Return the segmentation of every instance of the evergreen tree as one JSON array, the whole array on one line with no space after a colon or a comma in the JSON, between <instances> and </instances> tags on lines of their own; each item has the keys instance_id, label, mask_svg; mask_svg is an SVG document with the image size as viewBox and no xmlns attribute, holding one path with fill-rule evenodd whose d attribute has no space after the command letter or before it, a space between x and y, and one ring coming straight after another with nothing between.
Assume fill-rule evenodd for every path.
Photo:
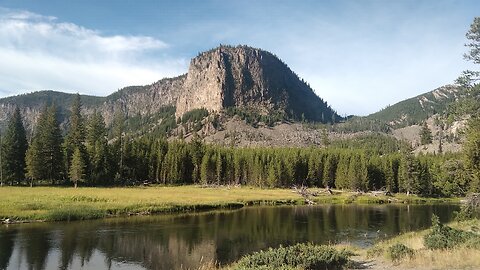
<instances>
[{"instance_id":1,"label":"evergreen tree","mask_svg":"<svg viewBox=\"0 0 480 270\"><path fill-rule=\"evenodd\" d=\"M74 187L77 188L78 182L84 179L85 173L85 163L82 156L81 152L79 148L76 148L72 156L71 164L70 168L69 173L70 180L74 183Z\"/></svg>"},{"instance_id":2,"label":"evergreen tree","mask_svg":"<svg viewBox=\"0 0 480 270\"><path fill-rule=\"evenodd\" d=\"M23 181L25 178L25 171L26 163L25 158L28 145L26 137L26 133L23 124L19 108L17 106L8 123L7 129L3 137L2 148L2 168L3 179L10 182L12 186L15 181ZM0 184L3 185L3 180Z\"/></svg>"},{"instance_id":3,"label":"evergreen tree","mask_svg":"<svg viewBox=\"0 0 480 270\"><path fill-rule=\"evenodd\" d=\"M466 36L470 43L464 44L470 49L468 53L464 54L464 58L469 61L471 61L475 64L480 64L480 17L475 17L473 22L470 27L469 31L466 34ZM467 70L463 71L462 75L457 79L457 83L468 88L468 89L472 90L472 86L480 81L480 71L476 70Z\"/></svg>"},{"instance_id":4,"label":"evergreen tree","mask_svg":"<svg viewBox=\"0 0 480 270\"><path fill-rule=\"evenodd\" d=\"M62 137L57 116L57 108L53 105L43 109L40 115L35 133L33 137L32 143L27 151L27 157L26 161L27 165L27 174L30 179L31 177L31 185L33 185L33 181L42 179L49 180L54 184L56 180L62 179L63 171L63 165Z\"/></svg>"},{"instance_id":5,"label":"evergreen tree","mask_svg":"<svg viewBox=\"0 0 480 270\"><path fill-rule=\"evenodd\" d=\"M201 182L204 186L205 185L209 184L214 177L213 176L214 164L212 160L212 156L214 155L213 151L210 149L208 149L202 159L201 168L200 167Z\"/></svg>"},{"instance_id":6,"label":"evergreen tree","mask_svg":"<svg viewBox=\"0 0 480 270\"><path fill-rule=\"evenodd\" d=\"M322 131L321 135L321 139L322 145L326 147L330 145L330 141L328 137L328 132L326 128L323 128Z\"/></svg>"},{"instance_id":7,"label":"evergreen tree","mask_svg":"<svg viewBox=\"0 0 480 270\"><path fill-rule=\"evenodd\" d=\"M368 172L365 160L363 156L364 155L355 154L350 160L348 171L348 176L350 184L350 189L353 190L366 190L367 182Z\"/></svg>"},{"instance_id":8,"label":"evergreen tree","mask_svg":"<svg viewBox=\"0 0 480 270\"><path fill-rule=\"evenodd\" d=\"M56 180L62 179L63 171L63 165L62 136L61 131L59 126L58 115L57 109L55 105L51 105L47 111L46 121L44 122L45 126L39 126L38 130L40 137L40 145L42 149L42 154L45 161L46 174L44 178L51 181L53 185Z\"/></svg>"},{"instance_id":9,"label":"evergreen tree","mask_svg":"<svg viewBox=\"0 0 480 270\"><path fill-rule=\"evenodd\" d=\"M480 117L474 115L469 121L467 131L467 139L464 145L464 151L466 163L466 166L470 174L471 180L470 190L474 192L480 192Z\"/></svg>"},{"instance_id":10,"label":"evergreen tree","mask_svg":"<svg viewBox=\"0 0 480 270\"><path fill-rule=\"evenodd\" d=\"M331 153L329 153L326 158L324 166L323 175L324 186L327 187L333 188L335 185L336 179L337 161L337 157Z\"/></svg>"},{"instance_id":11,"label":"evergreen tree","mask_svg":"<svg viewBox=\"0 0 480 270\"><path fill-rule=\"evenodd\" d=\"M72 159L71 157L74 151L78 148L80 151L83 159L86 161L87 157L87 152L84 144L85 142L85 130L84 121L81 112L82 106L80 94L76 94L71 105L71 108L69 120L69 126L67 134L65 138L64 146L65 152L66 169L69 170L70 163Z\"/></svg>"},{"instance_id":12,"label":"evergreen tree","mask_svg":"<svg viewBox=\"0 0 480 270\"><path fill-rule=\"evenodd\" d=\"M432 175L430 171L431 164L428 163L428 159L423 158L418 164L419 166L418 184L419 188L419 193L424 196L430 196L432 193L433 188L432 183Z\"/></svg>"},{"instance_id":13,"label":"evergreen tree","mask_svg":"<svg viewBox=\"0 0 480 270\"><path fill-rule=\"evenodd\" d=\"M432 134L429 128L428 127L426 122L424 122L421 129L420 133L420 137L421 145L424 145L432 143Z\"/></svg>"},{"instance_id":14,"label":"evergreen tree","mask_svg":"<svg viewBox=\"0 0 480 270\"><path fill-rule=\"evenodd\" d=\"M350 187L349 168L351 160L349 159L351 159L350 155L345 154L341 154L338 160L337 167L336 165L335 182L335 186L338 188L342 189L346 189Z\"/></svg>"},{"instance_id":15,"label":"evergreen tree","mask_svg":"<svg viewBox=\"0 0 480 270\"><path fill-rule=\"evenodd\" d=\"M244 161L240 151L238 150L236 151L234 151L233 158L234 179L235 184L239 184L242 182L243 170L243 165Z\"/></svg>"},{"instance_id":16,"label":"evergreen tree","mask_svg":"<svg viewBox=\"0 0 480 270\"><path fill-rule=\"evenodd\" d=\"M109 163L109 152L107 140L107 134L103 116L98 112L94 112L89 118L87 123L86 146L86 150L88 154L90 162L90 168L89 177L92 184L106 184L113 176L111 173Z\"/></svg>"},{"instance_id":17,"label":"evergreen tree","mask_svg":"<svg viewBox=\"0 0 480 270\"><path fill-rule=\"evenodd\" d=\"M415 158L411 153L404 153L401 160L399 170L399 191L404 192L408 195L411 193L419 193L419 167L418 162Z\"/></svg>"},{"instance_id":18,"label":"evergreen tree","mask_svg":"<svg viewBox=\"0 0 480 270\"><path fill-rule=\"evenodd\" d=\"M204 155L204 150L201 141L196 132L194 132L193 139L190 144L190 153L193 165L193 170L192 177L193 183L198 183L200 180L200 170L202 159L203 153Z\"/></svg>"},{"instance_id":19,"label":"evergreen tree","mask_svg":"<svg viewBox=\"0 0 480 270\"><path fill-rule=\"evenodd\" d=\"M120 108L117 108L114 118L113 132L114 136L114 141L112 149L113 155L115 158L114 162L116 174L115 175L115 182L117 183L121 182L123 178L124 166L124 138L123 134L124 130L124 123L125 119L123 113Z\"/></svg>"},{"instance_id":20,"label":"evergreen tree","mask_svg":"<svg viewBox=\"0 0 480 270\"><path fill-rule=\"evenodd\" d=\"M33 186L35 181L41 180L45 173L44 172L45 168L43 166L43 160L41 155L40 140L35 136L31 144L30 144L26 153L26 167L27 171L26 175L30 180L30 186Z\"/></svg>"},{"instance_id":21,"label":"evergreen tree","mask_svg":"<svg viewBox=\"0 0 480 270\"><path fill-rule=\"evenodd\" d=\"M383 162L382 171L384 172L385 178L385 187L387 191L392 192L397 192L398 190L398 166L399 162L398 161L395 157L385 157L383 158Z\"/></svg>"},{"instance_id":22,"label":"evergreen tree","mask_svg":"<svg viewBox=\"0 0 480 270\"><path fill-rule=\"evenodd\" d=\"M217 185L220 185L221 181L222 181L224 172L223 171L223 157L220 151L218 150L217 149L217 154L215 158L216 174L216 179Z\"/></svg>"}]
</instances>

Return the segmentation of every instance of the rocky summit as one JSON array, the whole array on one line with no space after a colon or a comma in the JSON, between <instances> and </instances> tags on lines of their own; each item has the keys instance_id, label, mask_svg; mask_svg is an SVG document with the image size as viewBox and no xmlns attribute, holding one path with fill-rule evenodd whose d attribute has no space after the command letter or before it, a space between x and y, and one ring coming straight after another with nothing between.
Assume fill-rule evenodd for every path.
<instances>
[{"instance_id":1,"label":"rocky summit","mask_svg":"<svg viewBox=\"0 0 480 270\"><path fill-rule=\"evenodd\" d=\"M210 112L220 112L229 108L253 111L259 115L267 115L275 112L284 116L289 119L298 120L302 119L320 122L328 122L337 121L341 119L330 106L314 93L310 86L296 75L289 67L273 54L263 50L244 46L221 46L200 54L191 60L187 74L172 78L162 79L150 85L126 87L106 97L82 96L84 114L88 115L95 111L101 112L107 124L112 123L116 113L120 112L128 118L141 118L143 122L155 126L161 119L156 118L166 107L175 108L175 120L182 117L185 113L197 109L204 109ZM0 99L0 125L4 125L15 106L19 106L23 114L27 129L32 130L35 125L37 113L46 105L53 103L59 108L61 120L65 125L73 95L54 91L40 91L31 93Z\"/></svg>"},{"instance_id":2,"label":"rocky summit","mask_svg":"<svg viewBox=\"0 0 480 270\"><path fill-rule=\"evenodd\" d=\"M293 72L277 56L265 51L245 46L231 47L222 46L199 55L191 61L182 92L176 104L177 109L176 114L180 116L193 109L204 108L210 111L219 111L229 107L246 108L255 110L262 114L267 114L273 111L279 111L299 120L302 116L309 120L325 122L335 121L339 116L319 97L313 91L310 87Z\"/></svg>"}]
</instances>

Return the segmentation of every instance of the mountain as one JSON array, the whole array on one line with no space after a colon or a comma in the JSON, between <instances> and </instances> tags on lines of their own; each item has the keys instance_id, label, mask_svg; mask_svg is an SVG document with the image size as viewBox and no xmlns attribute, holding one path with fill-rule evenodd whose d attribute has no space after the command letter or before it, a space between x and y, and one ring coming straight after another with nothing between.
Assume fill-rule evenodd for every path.
<instances>
[{"instance_id":1,"label":"mountain","mask_svg":"<svg viewBox=\"0 0 480 270\"><path fill-rule=\"evenodd\" d=\"M294 73L279 59L269 52L244 46L233 47L223 46L201 54L192 60L189 69L184 86L184 93L177 102L177 117L193 109L205 108L210 111L218 111L230 107L243 108L257 111L262 114L267 114L277 111L287 114L290 118L299 119L304 118L311 121L326 122L337 121L341 118L320 98L316 95L310 87Z\"/></svg>"},{"instance_id":2,"label":"mountain","mask_svg":"<svg viewBox=\"0 0 480 270\"><path fill-rule=\"evenodd\" d=\"M464 88L454 85L445 85L434 90L400 102L396 103L368 116L367 119L381 121L387 124L394 129L412 125L419 124L436 114L444 114L450 105L465 96Z\"/></svg>"},{"instance_id":3,"label":"mountain","mask_svg":"<svg viewBox=\"0 0 480 270\"><path fill-rule=\"evenodd\" d=\"M175 128L175 122L195 110L205 110L209 113L221 113L226 111L265 117L276 115L285 120L307 120L319 122L336 122L342 119L328 104L315 94L310 86L302 80L284 63L274 55L268 52L246 46L222 46L200 54L191 60L188 73L174 78L162 79L150 85L126 87L106 97L82 96L84 114L89 115L95 110L101 112L107 124L111 124L116 113L120 112L126 116L131 130L149 132L159 129L165 131ZM39 91L0 99L0 127L4 124L16 105L22 110L27 129L32 130L39 112L45 104L54 104L59 108L61 121L65 125L73 95L54 91Z\"/></svg>"}]
</instances>

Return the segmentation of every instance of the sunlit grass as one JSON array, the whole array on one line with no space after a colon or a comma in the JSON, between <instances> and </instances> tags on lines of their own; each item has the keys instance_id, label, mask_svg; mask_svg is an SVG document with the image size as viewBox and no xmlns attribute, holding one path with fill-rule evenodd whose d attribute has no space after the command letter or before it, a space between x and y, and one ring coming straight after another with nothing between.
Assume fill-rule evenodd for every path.
<instances>
[{"instance_id":1,"label":"sunlit grass","mask_svg":"<svg viewBox=\"0 0 480 270\"><path fill-rule=\"evenodd\" d=\"M480 251L477 249L460 246L448 249L429 250L425 248L423 238L430 230L422 230L424 231L406 233L394 238L380 242L367 251L363 251L364 255L367 259L374 259L379 264L383 265L388 268L395 269L480 269ZM388 259L387 248L397 243L401 243L415 250L414 257L404 259L394 264ZM480 225L480 220L476 219L462 222L453 222L448 225L451 227L467 231L476 230Z\"/></svg>"},{"instance_id":2,"label":"sunlit grass","mask_svg":"<svg viewBox=\"0 0 480 270\"><path fill-rule=\"evenodd\" d=\"M38 187L31 188L23 187L0 187L0 218L8 218L12 220L62 220L89 219L132 214L147 214L163 212L172 212L218 208L231 208L251 204L301 203L302 199L296 194L287 189L232 188L203 188L191 186L174 187L122 188L78 188Z\"/></svg>"},{"instance_id":3,"label":"sunlit grass","mask_svg":"<svg viewBox=\"0 0 480 270\"><path fill-rule=\"evenodd\" d=\"M240 207L244 205L265 204L304 204L305 200L298 194L289 189L265 189L249 187L229 187L205 188L194 186L158 186L158 187L114 188L87 188L37 187L0 187L0 219L8 218L13 221L48 221L94 219L114 216L161 213L166 212L180 212L185 211ZM425 199L414 196L395 195L395 197L383 196L360 195L350 192L334 191L334 195L329 195L321 189L311 189L319 192L319 196L310 198L315 202L320 203L387 203L408 201L414 203L436 202L436 199Z\"/></svg>"}]
</instances>

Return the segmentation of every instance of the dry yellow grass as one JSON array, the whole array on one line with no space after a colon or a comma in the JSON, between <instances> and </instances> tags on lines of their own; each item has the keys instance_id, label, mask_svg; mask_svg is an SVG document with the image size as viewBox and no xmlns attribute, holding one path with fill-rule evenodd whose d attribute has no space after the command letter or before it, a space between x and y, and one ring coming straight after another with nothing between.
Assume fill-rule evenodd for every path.
<instances>
[{"instance_id":1,"label":"dry yellow grass","mask_svg":"<svg viewBox=\"0 0 480 270\"><path fill-rule=\"evenodd\" d=\"M8 218L12 220L59 220L88 219L131 214L144 214L164 212L172 212L218 208L238 207L245 204L302 203L301 197L287 189L231 188L203 188L192 186L180 186L176 187L121 188L78 188L38 187L31 188L23 187L0 187L0 218Z\"/></svg>"},{"instance_id":2,"label":"dry yellow grass","mask_svg":"<svg viewBox=\"0 0 480 270\"><path fill-rule=\"evenodd\" d=\"M371 267L367 269L432 269L440 270L455 269L480 269L480 251L476 249L460 246L455 248L442 250L430 250L425 248L423 242L423 237L429 230L424 231L408 233L379 243L372 248L368 253L364 251L360 251L360 260L366 261ZM415 250L415 255L411 258L406 258L394 264L387 257L385 251L391 246L397 243L401 243ZM480 226L480 220L476 219L470 221L460 222L454 222L448 225L458 229L466 230L470 230L471 228Z\"/></svg>"},{"instance_id":3,"label":"dry yellow grass","mask_svg":"<svg viewBox=\"0 0 480 270\"><path fill-rule=\"evenodd\" d=\"M159 213L164 212L180 212L185 211L240 207L247 204L305 204L304 198L290 189L265 189L249 187L228 187L206 188L195 186L157 186L159 187L113 188L89 188L51 187L0 187L0 219L9 219L15 221L53 221L102 218L112 216ZM311 198L318 203L375 203L402 202L417 203L438 202L438 199L427 199L414 196L396 195L395 197L360 195L350 192L335 191L335 195L329 195L324 192L317 197ZM322 191L313 188L312 191ZM448 199L449 202L456 201Z\"/></svg>"}]
</instances>

